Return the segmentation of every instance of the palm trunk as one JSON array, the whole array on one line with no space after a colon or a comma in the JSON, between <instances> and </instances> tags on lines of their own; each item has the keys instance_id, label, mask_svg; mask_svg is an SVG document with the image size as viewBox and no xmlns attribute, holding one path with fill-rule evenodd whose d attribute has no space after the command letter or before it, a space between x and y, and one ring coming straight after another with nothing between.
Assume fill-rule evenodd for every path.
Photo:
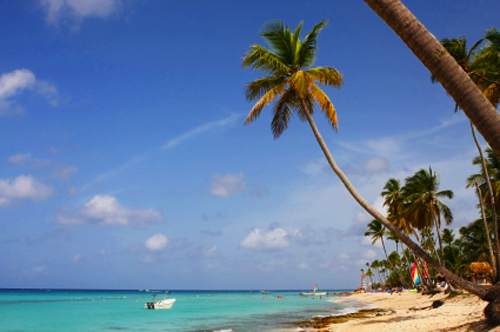
<instances>
[{"instance_id":1,"label":"palm trunk","mask_svg":"<svg viewBox=\"0 0 500 332\"><path fill-rule=\"evenodd\" d=\"M434 254L440 265L441 263L438 253L436 249L436 244L434 241L434 239L426 234L425 230L423 230L422 233L422 240L421 245L423 246L424 250L427 249L430 255Z\"/></svg>"},{"instance_id":2,"label":"palm trunk","mask_svg":"<svg viewBox=\"0 0 500 332\"><path fill-rule=\"evenodd\" d=\"M474 83L442 45L404 5L398 0L364 0L394 31L430 71L443 86L476 127L495 152L500 155L500 115L495 108L481 92Z\"/></svg>"},{"instance_id":3,"label":"palm trunk","mask_svg":"<svg viewBox=\"0 0 500 332\"><path fill-rule=\"evenodd\" d=\"M400 279L401 282L403 286L407 286L407 285L402 276L400 272L396 267L388 258L384 241L383 236L381 237L381 241L386 259L391 266L392 268L397 274Z\"/></svg>"},{"instance_id":4,"label":"palm trunk","mask_svg":"<svg viewBox=\"0 0 500 332\"><path fill-rule=\"evenodd\" d=\"M487 222L487 220L485 214L484 204L481 191L477 182L475 184L476 188L476 192L478 196L480 205L481 215L484 223L486 236L488 242L488 246L490 255L490 262L493 269L494 275L496 279L497 277L497 265L494 263L496 262L490 237L489 228Z\"/></svg>"},{"instance_id":5,"label":"palm trunk","mask_svg":"<svg viewBox=\"0 0 500 332\"><path fill-rule=\"evenodd\" d=\"M492 261L497 263L491 263L494 271L495 281L494 283L499 281L500 277L496 271L500 271L500 243L498 231L498 224L496 208L495 203L495 197L486 163L483 151L477 138L475 131L474 126L471 121L471 130L473 135L474 141L479 152L482 167L484 175L487 185L490 198L490 202L492 215L493 228L494 236L495 247L497 255L494 260L491 258ZM488 235L488 241L490 248L490 252L493 256L493 251L491 245L491 241ZM489 231L487 225L486 220L483 216L484 221L485 219L486 234L489 235ZM480 204L483 204L481 199ZM484 209L484 206L481 207Z\"/></svg>"},{"instance_id":6,"label":"palm trunk","mask_svg":"<svg viewBox=\"0 0 500 332\"><path fill-rule=\"evenodd\" d=\"M463 279L457 275L450 271L440 264L429 255L419 246L369 204L358 193L345 175L336 164L315 124L305 100L301 97L301 101L305 114L317 141L321 148L326 158L332 169L339 178L348 191L361 207L376 219L377 219L388 229L394 234L412 250L446 277L448 281L458 286L463 288L485 300L494 300L498 297L496 292L500 292L500 286L486 286L477 285L472 282Z\"/></svg>"},{"instance_id":7,"label":"palm trunk","mask_svg":"<svg viewBox=\"0 0 500 332\"><path fill-rule=\"evenodd\" d=\"M437 221L435 217L434 223L439 246L440 248L441 257L440 262L443 265L445 265L444 254L444 252L442 244L440 228L440 218L438 214L437 219ZM439 254L438 257L439 259Z\"/></svg>"}]
</instances>

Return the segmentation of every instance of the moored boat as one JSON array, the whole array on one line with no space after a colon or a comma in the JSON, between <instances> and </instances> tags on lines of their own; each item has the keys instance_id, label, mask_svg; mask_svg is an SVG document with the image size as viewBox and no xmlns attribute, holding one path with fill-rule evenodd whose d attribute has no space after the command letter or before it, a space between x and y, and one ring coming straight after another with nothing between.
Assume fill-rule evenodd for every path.
<instances>
[{"instance_id":1,"label":"moored boat","mask_svg":"<svg viewBox=\"0 0 500 332\"><path fill-rule=\"evenodd\" d=\"M161 300L155 301L157 294L153 295L153 297L152 301L146 303L145 306L146 309L168 309L172 308L173 305L176 300L176 299L166 299L168 292L169 291L165 292L164 298Z\"/></svg>"}]
</instances>

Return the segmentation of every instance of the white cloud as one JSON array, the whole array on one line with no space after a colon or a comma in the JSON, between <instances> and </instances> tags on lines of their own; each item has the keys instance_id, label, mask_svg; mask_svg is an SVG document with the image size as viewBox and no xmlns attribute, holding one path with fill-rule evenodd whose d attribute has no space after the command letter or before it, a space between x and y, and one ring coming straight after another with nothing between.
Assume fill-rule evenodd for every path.
<instances>
[{"instance_id":1,"label":"white cloud","mask_svg":"<svg viewBox=\"0 0 500 332\"><path fill-rule=\"evenodd\" d=\"M12 72L3 74L0 77L0 99L6 99L15 95L19 93L26 88L34 86L36 81L35 76L30 70L26 69L19 69Z\"/></svg>"},{"instance_id":2,"label":"white cloud","mask_svg":"<svg viewBox=\"0 0 500 332\"><path fill-rule=\"evenodd\" d=\"M234 194L238 193L242 191L246 185L244 179L244 175L241 173L237 175L231 175L229 174L224 176L216 175L212 175L212 184L209 190L209 194L216 197L227 197Z\"/></svg>"},{"instance_id":3,"label":"white cloud","mask_svg":"<svg viewBox=\"0 0 500 332\"><path fill-rule=\"evenodd\" d=\"M46 267L44 266L39 266L37 267L32 270L36 273L41 273L45 271L46 271Z\"/></svg>"},{"instance_id":4,"label":"white cloud","mask_svg":"<svg viewBox=\"0 0 500 332\"><path fill-rule=\"evenodd\" d=\"M280 249L288 246L289 242L287 238L287 233L284 229L280 228L276 228L267 232L264 231L256 227L247 237L240 242L240 246L244 248L255 250L261 250Z\"/></svg>"},{"instance_id":5,"label":"white cloud","mask_svg":"<svg viewBox=\"0 0 500 332\"><path fill-rule=\"evenodd\" d=\"M368 250L364 253L364 257L368 259L372 259L376 257L377 255L377 253L373 250L370 249Z\"/></svg>"},{"instance_id":6,"label":"white cloud","mask_svg":"<svg viewBox=\"0 0 500 332\"><path fill-rule=\"evenodd\" d=\"M167 246L168 242L168 238L164 235L160 233L157 233L146 240L145 245L146 248L152 251L158 251L163 249Z\"/></svg>"},{"instance_id":7,"label":"white cloud","mask_svg":"<svg viewBox=\"0 0 500 332\"><path fill-rule=\"evenodd\" d=\"M40 0L40 2L47 12L46 21L52 24L56 24L63 18L67 18L79 20L88 17L96 17L105 18L115 13L121 8L122 2L119 0Z\"/></svg>"},{"instance_id":8,"label":"white cloud","mask_svg":"<svg viewBox=\"0 0 500 332\"><path fill-rule=\"evenodd\" d=\"M382 245L380 240L378 241L374 244L372 244L373 240L371 237L363 237L361 243L364 246L372 246L380 248L382 248Z\"/></svg>"},{"instance_id":9,"label":"white cloud","mask_svg":"<svg viewBox=\"0 0 500 332\"><path fill-rule=\"evenodd\" d=\"M153 256L149 255L145 255L141 260L142 262L147 263L155 263L155 260Z\"/></svg>"},{"instance_id":10,"label":"white cloud","mask_svg":"<svg viewBox=\"0 0 500 332\"><path fill-rule=\"evenodd\" d=\"M13 106L13 98L27 89L31 89L48 99L52 105L58 105L58 94L57 90L53 84L46 81L38 80L35 77L34 73L27 69L18 69L9 73L5 73L0 76L0 116L11 116L23 114L23 110L18 106Z\"/></svg>"},{"instance_id":11,"label":"white cloud","mask_svg":"<svg viewBox=\"0 0 500 332\"><path fill-rule=\"evenodd\" d=\"M30 200L34 201L45 200L51 196L53 192L52 188L41 183L35 180L33 176L29 175L22 175L12 179L0 179L0 205L8 205L17 200Z\"/></svg>"},{"instance_id":12,"label":"white cloud","mask_svg":"<svg viewBox=\"0 0 500 332\"><path fill-rule=\"evenodd\" d=\"M314 159L307 162L300 166L300 170L306 174L312 176L316 176L326 174L331 171L331 169L328 165L325 159L324 158L322 159Z\"/></svg>"},{"instance_id":13,"label":"white cloud","mask_svg":"<svg viewBox=\"0 0 500 332\"><path fill-rule=\"evenodd\" d=\"M174 138L170 140L164 145L163 144L162 150L168 149L172 148L185 141L196 137L207 131L223 127L234 124L239 116L234 113L227 118L221 120L208 122L193 129Z\"/></svg>"},{"instance_id":14,"label":"white cloud","mask_svg":"<svg viewBox=\"0 0 500 332\"><path fill-rule=\"evenodd\" d=\"M218 249L216 245L206 248L203 248L202 253L205 258L210 258L217 257L219 256Z\"/></svg>"},{"instance_id":15,"label":"white cloud","mask_svg":"<svg viewBox=\"0 0 500 332\"><path fill-rule=\"evenodd\" d=\"M344 252L338 255L338 257L339 259L344 260L348 260L350 259L350 255L345 252Z\"/></svg>"},{"instance_id":16,"label":"white cloud","mask_svg":"<svg viewBox=\"0 0 500 332\"><path fill-rule=\"evenodd\" d=\"M81 254L75 254L72 260L73 260L73 264L74 262L75 264L79 262L83 257Z\"/></svg>"},{"instance_id":17,"label":"white cloud","mask_svg":"<svg viewBox=\"0 0 500 332\"><path fill-rule=\"evenodd\" d=\"M388 162L385 158L377 157L376 157L371 159L364 163L363 168L366 172L373 173L379 173L387 171L389 168Z\"/></svg>"},{"instance_id":18,"label":"white cloud","mask_svg":"<svg viewBox=\"0 0 500 332\"><path fill-rule=\"evenodd\" d=\"M55 165L53 171L53 176L59 179L68 179L73 175L77 173L78 173L78 168L74 167L75 166L63 165Z\"/></svg>"},{"instance_id":19,"label":"white cloud","mask_svg":"<svg viewBox=\"0 0 500 332\"><path fill-rule=\"evenodd\" d=\"M11 156L7 158L7 162L18 166L24 166L27 161L31 159L31 153L20 153Z\"/></svg>"},{"instance_id":20,"label":"white cloud","mask_svg":"<svg viewBox=\"0 0 500 332\"><path fill-rule=\"evenodd\" d=\"M59 213L56 218L57 223L69 225L74 224L87 224L133 226L142 226L152 222L159 222L164 219L160 212L153 209L131 209L121 206L114 196L106 195L96 195L88 202L84 206L80 211L78 216L74 217L69 217L65 215L64 210Z\"/></svg>"},{"instance_id":21,"label":"white cloud","mask_svg":"<svg viewBox=\"0 0 500 332\"><path fill-rule=\"evenodd\" d=\"M302 263L299 265L299 269L304 270L309 270L310 268L310 266L306 263L302 262L304 263Z\"/></svg>"}]
</instances>

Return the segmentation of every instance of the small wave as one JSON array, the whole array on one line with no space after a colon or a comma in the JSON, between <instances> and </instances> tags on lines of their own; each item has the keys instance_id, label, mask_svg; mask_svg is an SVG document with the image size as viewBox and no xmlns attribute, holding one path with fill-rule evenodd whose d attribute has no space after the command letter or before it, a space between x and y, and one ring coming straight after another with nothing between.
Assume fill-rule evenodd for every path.
<instances>
[{"instance_id":1,"label":"small wave","mask_svg":"<svg viewBox=\"0 0 500 332\"><path fill-rule=\"evenodd\" d=\"M215 330L212 332L233 332L233 330L231 329L224 329L220 330Z\"/></svg>"},{"instance_id":2,"label":"small wave","mask_svg":"<svg viewBox=\"0 0 500 332\"><path fill-rule=\"evenodd\" d=\"M366 309L371 309L375 308L371 303L365 302L361 302L354 299L352 299L352 300L341 303L343 304L347 304L349 305L345 307L340 309L335 313L334 313L327 315L318 315L312 317L314 318L323 318L341 316L348 314L355 313L361 310Z\"/></svg>"}]
</instances>

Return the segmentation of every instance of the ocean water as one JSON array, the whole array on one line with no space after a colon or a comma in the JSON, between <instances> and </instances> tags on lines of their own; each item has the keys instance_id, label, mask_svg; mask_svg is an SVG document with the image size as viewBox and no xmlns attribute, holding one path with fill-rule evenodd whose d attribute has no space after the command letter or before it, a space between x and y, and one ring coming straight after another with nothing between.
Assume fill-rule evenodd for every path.
<instances>
[{"instance_id":1,"label":"ocean water","mask_svg":"<svg viewBox=\"0 0 500 332\"><path fill-rule=\"evenodd\" d=\"M144 309L144 304L152 299L154 293L134 290L64 290L54 289L26 290L0 289L0 331L20 332L29 331L157 331L175 331L184 332L207 331L274 331L295 328L294 322L318 316L333 315L358 310L362 305L355 302L340 304L328 301L326 295L322 298L300 297L298 291L270 291L268 295L263 295L258 291L173 291L167 296L177 300L171 309L151 310ZM284 299L276 299L275 295L282 295Z\"/></svg>"}]
</instances>

